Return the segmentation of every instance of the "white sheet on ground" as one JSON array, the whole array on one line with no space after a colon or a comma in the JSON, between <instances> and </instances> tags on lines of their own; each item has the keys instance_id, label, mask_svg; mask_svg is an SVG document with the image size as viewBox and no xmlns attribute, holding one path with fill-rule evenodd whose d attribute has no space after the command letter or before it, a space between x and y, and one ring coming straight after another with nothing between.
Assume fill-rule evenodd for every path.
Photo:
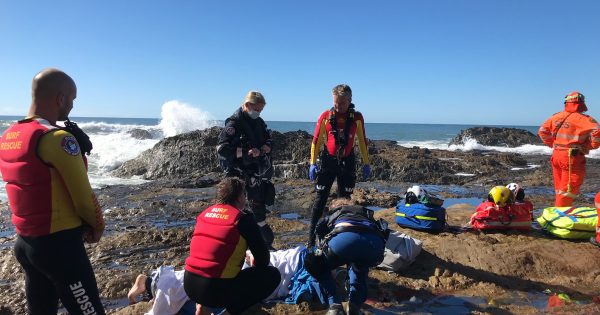
<instances>
[{"instance_id":1,"label":"white sheet on ground","mask_svg":"<svg viewBox=\"0 0 600 315\"><path fill-rule=\"evenodd\" d=\"M184 274L184 270L176 271L175 272L172 266L162 266L156 269L159 275L156 285L156 291L154 294L154 301L152 309L144 315L176 315L182 307L189 299L184 289L183 282Z\"/></svg>"}]
</instances>

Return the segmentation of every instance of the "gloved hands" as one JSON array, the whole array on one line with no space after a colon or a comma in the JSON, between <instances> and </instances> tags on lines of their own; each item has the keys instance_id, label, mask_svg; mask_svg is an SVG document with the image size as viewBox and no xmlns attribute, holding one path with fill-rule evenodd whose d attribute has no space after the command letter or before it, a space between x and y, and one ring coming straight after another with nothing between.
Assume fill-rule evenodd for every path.
<instances>
[{"instance_id":1,"label":"gloved hands","mask_svg":"<svg viewBox=\"0 0 600 315\"><path fill-rule=\"evenodd\" d=\"M312 181L316 180L316 176L318 169L317 165L315 164L311 164L309 170L309 179Z\"/></svg>"},{"instance_id":2,"label":"gloved hands","mask_svg":"<svg viewBox=\"0 0 600 315\"><path fill-rule=\"evenodd\" d=\"M371 173L371 169L370 165L366 164L367 165L363 165L362 171L363 175L363 180L367 180L369 177Z\"/></svg>"},{"instance_id":3,"label":"gloved hands","mask_svg":"<svg viewBox=\"0 0 600 315\"><path fill-rule=\"evenodd\" d=\"M93 145L89 137L83 130L79 128L77 124L68 119L64 122L65 126L65 130L72 134L76 139L80 147L82 156L85 154L90 155L91 150L93 149Z\"/></svg>"},{"instance_id":4,"label":"gloved hands","mask_svg":"<svg viewBox=\"0 0 600 315\"><path fill-rule=\"evenodd\" d=\"M104 228L99 229L95 229L91 227L86 225L83 230L83 236L84 242L89 243L98 243L103 234L104 230Z\"/></svg>"}]
</instances>

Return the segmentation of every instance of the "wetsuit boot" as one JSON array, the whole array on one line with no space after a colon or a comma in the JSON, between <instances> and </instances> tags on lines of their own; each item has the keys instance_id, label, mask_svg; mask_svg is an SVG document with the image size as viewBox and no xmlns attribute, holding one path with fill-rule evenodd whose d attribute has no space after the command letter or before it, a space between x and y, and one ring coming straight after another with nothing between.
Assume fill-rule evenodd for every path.
<instances>
[{"instance_id":1,"label":"wetsuit boot","mask_svg":"<svg viewBox=\"0 0 600 315\"><path fill-rule=\"evenodd\" d=\"M350 302L348 302L348 308L347 315L362 315L363 313L360 306Z\"/></svg>"},{"instance_id":2,"label":"wetsuit boot","mask_svg":"<svg viewBox=\"0 0 600 315\"><path fill-rule=\"evenodd\" d=\"M330 305L328 310L325 315L345 315L342 305L337 303L335 303Z\"/></svg>"}]
</instances>

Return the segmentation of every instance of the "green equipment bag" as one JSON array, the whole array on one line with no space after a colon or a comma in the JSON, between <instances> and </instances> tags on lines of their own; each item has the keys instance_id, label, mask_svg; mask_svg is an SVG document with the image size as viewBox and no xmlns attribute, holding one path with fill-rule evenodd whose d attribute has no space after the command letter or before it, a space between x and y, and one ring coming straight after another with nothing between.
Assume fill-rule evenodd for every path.
<instances>
[{"instance_id":1,"label":"green equipment bag","mask_svg":"<svg viewBox=\"0 0 600 315\"><path fill-rule=\"evenodd\" d=\"M596 209L591 207L549 207L544 209L542 215L537 218L537 221L545 231L563 239L588 239L591 237L596 235L596 229L598 218Z\"/></svg>"}]
</instances>

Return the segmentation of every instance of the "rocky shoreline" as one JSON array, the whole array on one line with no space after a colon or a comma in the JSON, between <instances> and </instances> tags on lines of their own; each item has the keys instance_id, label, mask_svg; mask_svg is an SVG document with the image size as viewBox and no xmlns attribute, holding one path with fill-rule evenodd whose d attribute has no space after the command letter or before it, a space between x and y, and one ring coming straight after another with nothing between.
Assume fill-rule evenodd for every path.
<instances>
[{"instance_id":1,"label":"rocky shoreline","mask_svg":"<svg viewBox=\"0 0 600 315\"><path fill-rule=\"evenodd\" d=\"M512 182L522 183L538 210L553 203L551 172L547 156L482 151L462 152L399 147L394 141L372 141L369 148L372 159L373 179L358 184L352 198L364 205L382 208L376 215L387 219L392 229L399 230L424 241L424 250L415 263L398 275L376 270L370 273L367 313L375 314L384 310L389 313L432 312L455 309L477 314L535 314L543 312L544 290L568 293L572 298L586 303L556 309L564 314L600 312L590 299L600 292L600 268L594 262L600 261L600 251L589 243L556 240L535 230L531 232L479 233L462 229L475 207L471 204L457 204L448 208L450 229L436 235L401 228L393 224L394 212L392 208L399 200L401 192L413 184L432 185L443 198L483 198L490 186ZM126 307L126 295L136 275L166 264L181 268L189 250L189 242L196 215L210 204L214 191L213 185L221 179L214 149L219 128L215 127L166 139L115 171L116 176L128 177L134 175L153 180L137 186L114 185L96 190L107 221L106 233L100 243L87 247L96 275L100 291L110 313L121 314L142 314L150 308L146 302ZM312 183L305 179L307 173L310 135L303 131L273 134L278 146L273 156L277 197L268 220L276 234L275 248L285 248L306 242L306 222L314 196ZM11 251L15 239L6 202L0 204L0 292L0 314L25 314L24 277ZM589 205L594 193L600 190L599 160L588 160L588 172L579 203ZM305 304L296 305L270 304L257 311L261 314L325 313L323 306ZM293 214L294 219L282 219L281 214Z\"/></svg>"},{"instance_id":2,"label":"rocky shoreline","mask_svg":"<svg viewBox=\"0 0 600 315\"><path fill-rule=\"evenodd\" d=\"M371 140L368 147L372 172L369 182L380 181L397 184L404 183L428 184L432 185L489 186L511 182L521 183L525 186L553 187L549 156L543 155L525 155L484 150L462 151L437 150L415 147L410 148L399 146L395 141L383 140ZM213 127L164 139L134 159L126 162L113 172L114 176L126 178L136 176L150 180L158 180L172 186L201 187L209 186L219 181L222 175L219 168L215 148L221 127ZM272 157L275 178L284 179L305 179L308 173L311 135L303 131L281 133L274 131L273 136L275 146ZM448 143L453 144L473 140L494 145L519 146L525 144L539 144L539 139L528 131L512 128L475 127L464 130ZM582 189L589 193L596 192L600 186L600 177L596 176L600 160L589 159L587 180ZM357 178L361 178L360 167L357 167Z\"/></svg>"}]
</instances>

